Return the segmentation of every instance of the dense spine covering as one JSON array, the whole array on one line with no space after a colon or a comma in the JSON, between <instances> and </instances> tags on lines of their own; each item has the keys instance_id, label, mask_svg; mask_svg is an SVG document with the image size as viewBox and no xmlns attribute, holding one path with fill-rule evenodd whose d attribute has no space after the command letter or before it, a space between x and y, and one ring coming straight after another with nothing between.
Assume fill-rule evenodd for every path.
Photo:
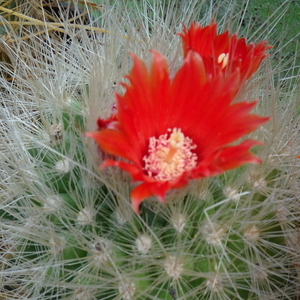
<instances>
[{"instance_id":1,"label":"dense spine covering","mask_svg":"<svg viewBox=\"0 0 300 300\"><path fill-rule=\"evenodd\" d=\"M285 68L273 59L283 49L275 50L236 96L236 101L259 99L253 113L271 117L271 121L246 137L264 142L264 146L255 148L254 152L263 162L258 165L246 165L218 176L203 179L181 189L170 191L165 205L153 199L144 200L142 215L133 213L130 201L131 182L129 176L117 169L109 168L100 171L98 167L108 156L100 151L90 139L85 138L85 132L96 130L97 118L108 119L115 112L113 92L125 93L120 85L116 85L133 67L127 53L132 52L148 63L151 59L150 48L160 52L166 57L171 77L175 75L183 60L179 33L182 29L180 22L187 24L197 17L197 8L202 11L201 24L210 24L212 9L205 1L198 7L199 1L187 1L178 7L172 2L130 2L133 6L127 7L120 1L108 4L95 4L88 1L61 5L54 1L52 9L37 2L30 6L20 6L17 17L26 13L21 27L14 30L3 20L7 35L1 39L1 50L6 60L1 62L1 127L0 161L1 167L0 206L1 242L0 280L2 284L0 296L4 299L75 299L79 300L102 299L169 299L298 299L300 286L299 201L299 119L297 115L299 82L290 74L297 71L295 65L285 72ZM234 7L220 8L218 24L223 29L234 26L241 15L231 18ZM275 17L268 20L271 29L277 21ZM259 41L269 37L265 31Z\"/></svg>"}]
</instances>

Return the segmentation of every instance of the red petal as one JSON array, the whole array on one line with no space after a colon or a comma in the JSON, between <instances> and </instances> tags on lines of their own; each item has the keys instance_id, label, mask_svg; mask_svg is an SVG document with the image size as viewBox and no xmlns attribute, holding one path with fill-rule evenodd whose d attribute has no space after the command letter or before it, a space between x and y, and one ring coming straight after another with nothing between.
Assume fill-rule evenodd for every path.
<instances>
[{"instance_id":1,"label":"red petal","mask_svg":"<svg viewBox=\"0 0 300 300\"><path fill-rule=\"evenodd\" d=\"M166 122L165 129L170 128L179 127L184 131L191 121L191 118L199 118L199 114L201 111L201 102L203 98L201 94L202 88L207 82L206 74L202 59L200 55L191 50L185 59L183 64L175 76L171 84L171 88L168 100L164 99L168 104L168 117L164 116L161 116L161 122Z\"/></svg>"},{"instance_id":2,"label":"red petal","mask_svg":"<svg viewBox=\"0 0 300 300\"><path fill-rule=\"evenodd\" d=\"M190 50L198 52L201 56L205 56L214 55L219 56L227 46L228 42L228 36L226 32L220 36L216 39L217 35L216 30L216 23L212 23L212 24L202 28L201 25L196 22L192 22L188 30L184 25L183 33L178 33L181 37L183 42L183 48L185 57Z\"/></svg>"},{"instance_id":3,"label":"red petal","mask_svg":"<svg viewBox=\"0 0 300 300\"><path fill-rule=\"evenodd\" d=\"M122 161L117 161L109 159L106 159L100 167L101 169L105 168L109 166L113 166L118 167L123 170L129 173L135 182L136 181L144 181L146 177L148 177L147 179L150 181L154 182L155 180L147 176L146 176L141 168L134 165L133 164Z\"/></svg>"},{"instance_id":4,"label":"red petal","mask_svg":"<svg viewBox=\"0 0 300 300\"><path fill-rule=\"evenodd\" d=\"M130 142L126 136L122 132L109 129L107 129L97 132L89 132L85 134L86 136L94 139L98 144L100 148L110 154L121 157L128 160L132 161L138 165L140 165L140 157L137 156L136 151L132 147Z\"/></svg>"},{"instance_id":5,"label":"red petal","mask_svg":"<svg viewBox=\"0 0 300 300\"><path fill-rule=\"evenodd\" d=\"M202 138L202 144L204 145L204 149L202 153L203 156L209 155L211 151L215 149L223 146L234 141L251 132L255 130L260 126L269 120L269 117L262 117L255 115L250 115L248 114L253 108L256 104L256 101L251 103L244 102L235 104L230 106L227 110L224 115L215 114L216 119L211 115L211 124L207 124L206 129L206 136ZM209 122L209 117L206 121Z\"/></svg>"},{"instance_id":6,"label":"red petal","mask_svg":"<svg viewBox=\"0 0 300 300\"><path fill-rule=\"evenodd\" d=\"M131 197L133 208L136 213L140 213L139 210L140 203L147 198L155 194L158 196L160 201L164 203L164 198L166 190L168 189L166 185L162 185L162 188L158 189L156 185L157 184L153 184L146 182L145 182L140 185L134 188L131 193Z\"/></svg>"},{"instance_id":7,"label":"red petal","mask_svg":"<svg viewBox=\"0 0 300 300\"><path fill-rule=\"evenodd\" d=\"M209 133L215 129L215 126L224 116L227 113L230 103L233 99L239 87L239 73L237 72L224 79L223 77L216 78L210 81L204 86L200 88L196 88L192 89L192 93L190 92L191 88L182 88L182 92L185 91L186 95L182 96L183 101L185 105L180 112L177 122L177 127L181 128L185 135L189 136L199 147L197 151L201 148L204 148L210 144L209 139L214 139L214 136ZM183 79L182 86L189 86L187 81ZM229 122L228 118L225 122Z\"/></svg>"},{"instance_id":8,"label":"red petal","mask_svg":"<svg viewBox=\"0 0 300 300\"><path fill-rule=\"evenodd\" d=\"M235 168L247 163L254 163L258 164L262 161L248 150L255 145L263 145L259 142L254 140L246 140L239 145L235 146L224 147L218 150L212 155L201 161L194 171L192 176L193 178L214 176Z\"/></svg>"},{"instance_id":9,"label":"red petal","mask_svg":"<svg viewBox=\"0 0 300 300\"><path fill-rule=\"evenodd\" d=\"M168 98L169 84L170 81L168 72L167 63L164 57L158 53L153 51L153 59L150 71L147 70L145 63L140 60L136 56L132 55L134 65L131 72L127 78L129 79L131 84L126 86L126 91L124 96L117 95L118 99L119 117L120 122L123 129L126 134L133 143L134 147L141 147L144 152L150 137L161 133L161 116L166 117L166 110L167 104L165 100Z\"/></svg>"},{"instance_id":10,"label":"red petal","mask_svg":"<svg viewBox=\"0 0 300 300\"><path fill-rule=\"evenodd\" d=\"M144 182L138 186L133 189L131 193L132 204L135 212L139 213L139 207L141 202L147 198L154 195L163 203L165 203L165 195L168 190L172 188L172 187L169 182L153 182L155 183Z\"/></svg>"}]
</instances>

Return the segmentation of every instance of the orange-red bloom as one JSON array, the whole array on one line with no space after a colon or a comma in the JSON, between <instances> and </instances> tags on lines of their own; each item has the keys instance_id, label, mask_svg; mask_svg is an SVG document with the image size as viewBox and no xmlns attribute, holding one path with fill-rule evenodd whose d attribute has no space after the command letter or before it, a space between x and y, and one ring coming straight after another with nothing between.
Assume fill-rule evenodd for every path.
<instances>
[{"instance_id":1,"label":"orange-red bloom","mask_svg":"<svg viewBox=\"0 0 300 300\"><path fill-rule=\"evenodd\" d=\"M248 150L252 147L261 143L253 140L247 140L231 147L230 143L253 131L269 119L248 113L254 108L256 102L243 102L231 104L240 84L240 73L238 69L231 74L225 77L221 74L213 77L207 75L201 56L193 51L187 53L182 66L173 79L170 79L167 63L164 57L158 53L153 51L153 60L149 71L145 63L135 56L131 55L134 64L130 73L127 77L129 84L121 84L127 89L124 95L116 94L118 113L113 118L114 127L107 126L103 129L96 132L90 132L85 135L96 140L100 148L106 152L115 156L116 160L106 159L101 167L114 166L118 167L129 173L134 181L141 183L133 189L131 195L134 210L138 213L140 203L149 196L156 195L163 203L166 192L170 189L178 188L186 185L190 179L213 176L247 163L261 163L259 159Z\"/></svg>"},{"instance_id":2,"label":"orange-red bloom","mask_svg":"<svg viewBox=\"0 0 300 300\"><path fill-rule=\"evenodd\" d=\"M202 28L197 22L192 22L189 28L183 27L183 33L179 33L182 39L184 54L185 58L190 50L193 50L200 54L204 62L207 73L214 75L220 72L227 74L236 70L236 68L240 68L241 76L243 80L248 79L258 68L263 59L267 56L266 51L271 46L268 46L266 41L262 41L256 45L252 43L247 44L245 38L238 38L236 34L230 36L227 30L221 34L217 34L217 26L215 22L210 25Z\"/></svg>"}]
</instances>

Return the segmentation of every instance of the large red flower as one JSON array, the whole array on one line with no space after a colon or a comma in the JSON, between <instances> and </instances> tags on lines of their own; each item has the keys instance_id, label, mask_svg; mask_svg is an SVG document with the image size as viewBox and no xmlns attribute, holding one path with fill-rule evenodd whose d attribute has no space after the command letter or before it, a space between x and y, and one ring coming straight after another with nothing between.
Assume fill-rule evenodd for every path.
<instances>
[{"instance_id":1,"label":"large red flower","mask_svg":"<svg viewBox=\"0 0 300 300\"><path fill-rule=\"evenodd\" d=\"M207 76L201 56L192 50L187 54L182 66L173 79L170 79L167 63L164 57L158 53L153 51L153 60L149 71L145 63L135 56L131 55L134 64L130 73L127 77L129 84L121 84L127 89L124 95L116 95L118 110L117 115L113 117L113 126L106 126L101 130L85 134L96 140L100 148L106 152L115 156L116 160L106 159L101 167L114 166L118 167L129 173L134 181L141 183L133 189L131 195L134 210L138 213L140 203L149 196L156 195L163 203L166 192L170 189L182 187L187 184L190 179L212 176L237 167L246 163L260 163L260 159L253 155L249 150L253 146L261 143L253 140L246 140L239 144L233 146L228 144L253 131L269 119L248 113L254 108L256 102L243 102L231 104L240 84L240 73L238 69L228 76Z\"/></svg>"},{"instance_id":2,"label":"large red flower","mask_svg":"<svg viewBox=\"0 0 300 300\"><path fill-rule=\"evenodd\" d=\"M221 34L217 34L217 24L213 22L210 26L202 27L196 22L192 22L189 28L183 27L183 33L179 33L182 39L184 54L185 58L190 50L193 50L200 54L204 62L207 73L215 75L221 71L223 74L227 74L235 70L237 67L240 68L241 76L243 80L248 79L258 68L263 59L267 56L266 51L271 46L268 46L266 41L262 41L256 45L252 43L247 44L245 38L238 38L237 34L229 35L228 30Z\"/></svg>"}]
</instances>

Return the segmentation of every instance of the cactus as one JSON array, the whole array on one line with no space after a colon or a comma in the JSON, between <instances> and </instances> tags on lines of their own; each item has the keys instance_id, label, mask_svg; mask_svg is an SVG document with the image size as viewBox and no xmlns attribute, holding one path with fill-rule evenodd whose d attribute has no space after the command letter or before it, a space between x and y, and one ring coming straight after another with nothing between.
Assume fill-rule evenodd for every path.
<instances>
[{"instance_id":1,"label":"cactus","mask_svg":"<svg viewBox=\"0 0 300 300\"><path fill-rule=\"evenodd\" d=\"M135 213L131 207L130 194L133 187L128 174L116 168L99 169L99 165L109 156L84 134L95 130L97 118L108 119L114 112L114 92L125 93L120 84L133 67L127 53L132 52L149 62L151 58L150 49L160 51L167 59L171 76L176 73L182 62L182 52L180 38L176 33L181 31L180 22L188 24L190 20L202 16L202 23L210 22L213 11L204 0L198 8L198 0L180 4L133 1L129 8L120 1L109 5L85 1L85 5L75 2L71 5L57 6L62 18L65 11L71 11L76 22L52 22L45 20L43 33L37 35L35 25L27 24L25 29L29 38L2 41L2 47L10 59L11 65L1 64L1 176L1 204L0 208L1 240L1 299L73 299L77 300L106 299L140 300L161 299L171 300L188 299L296 299L300 296L299 170L299 117L297 113L299 98L297 91L299 84L291 72L298 72L295 66L286 71L273 57L285 49L276 50L264 61L261 67L242 88L237 97L260 100L254 110L258 115L271 116L271 120L248 137L265 143L252 151L263 161L259 165L248 164L214 177L194 181L182 188L168 191L166 204L162 204L153 196L142 203L141 214ZM234 8L231 3L228 7L221 7L213 13L220 19L219 26L226 29L230 22L234 29L243 13L231 17ZM278 21L271 18L266 21L272 26ZM88 18L90 26L83 24Z\"/></svg>"}]
</instances>

